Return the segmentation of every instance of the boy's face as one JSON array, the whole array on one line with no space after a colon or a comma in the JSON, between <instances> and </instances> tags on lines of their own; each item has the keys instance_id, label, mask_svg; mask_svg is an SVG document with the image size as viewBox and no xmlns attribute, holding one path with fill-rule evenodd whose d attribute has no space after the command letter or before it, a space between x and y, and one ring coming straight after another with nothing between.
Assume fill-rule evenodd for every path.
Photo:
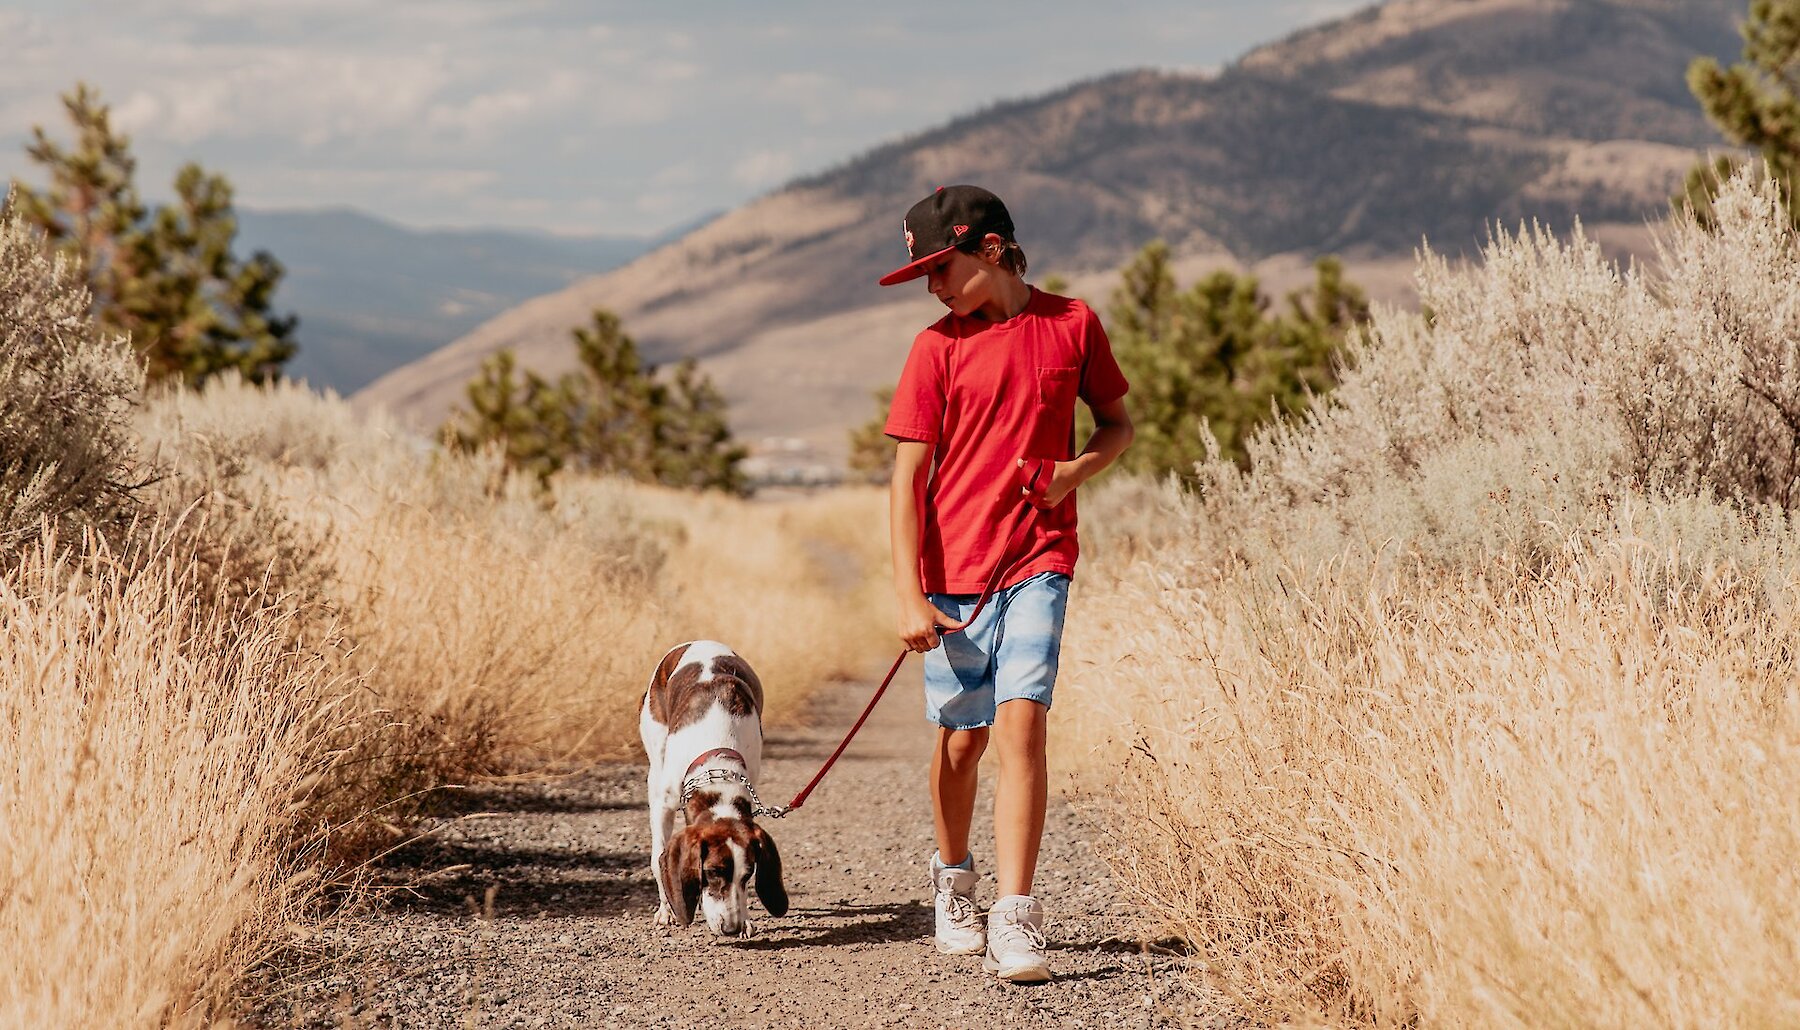
<instances>
[{"instance_id":1,"label":"boy's face","mask_svg":"<svg viewBox=\"0 0 1800 1030\"><path fill-rule=\"evenodd\" d=\"M998 308L995 291L999 277L1009 274L997 265L977 256L953 250L928 267L926 279L929 292L958 315L965 317L989 307ZM990 234L988 241L998 241L998 237Z\"/></svg>"}]
</instances>

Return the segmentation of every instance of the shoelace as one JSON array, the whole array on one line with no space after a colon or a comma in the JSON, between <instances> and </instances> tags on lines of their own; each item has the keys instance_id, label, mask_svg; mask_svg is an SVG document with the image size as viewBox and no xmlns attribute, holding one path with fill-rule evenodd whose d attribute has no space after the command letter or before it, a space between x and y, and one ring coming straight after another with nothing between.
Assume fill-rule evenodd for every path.
<instances>
[{"instance_id":1,"label":"shoelace","mask_svg":"<svg viewBox=\"0 0 1800 1030\"><path fill-rule=\"evenodd\" d=\"M1002 917L1003 924L998 933L1004 939L1015 935L1022 936L1034 951L1041 953L1047 949L1047 937L1044 931L1020 920L1018 910L1011 910L1004 913Z\"/></svg>"},{"instance_id":2,"label":"shoelace","mask_svg":"<svg viewBox=\"0 0 1800 1030\"><path fill-rule=\"evenodd\" d=\"M934 882L934 887L938 900L943 906L952 924L962 929L973 929L979 926L978 914L971 898L955 892L942 884Z\"/></svg>"}]
</instances>

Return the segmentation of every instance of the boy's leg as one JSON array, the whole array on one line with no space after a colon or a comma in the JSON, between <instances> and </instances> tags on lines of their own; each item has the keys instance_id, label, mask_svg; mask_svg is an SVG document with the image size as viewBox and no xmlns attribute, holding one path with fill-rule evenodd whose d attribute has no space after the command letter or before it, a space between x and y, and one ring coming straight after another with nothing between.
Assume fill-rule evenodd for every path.
<instances>
[{"instance_id":1,"label":"boy's leg","mask_svg":"<svg viewBox=\"0 0 1800 1030\"><path fill-rule=\"evenodd\" d=\"M1033 700L1013 699L998 705L993 737L1001 760L995 800L995 844L998 893L1002 896L1031 895L1047 806L1046 705Z\"/></svg>"},{"instance_id":2,"label":"boy's leg","mask_svg":"<svg viewBox=\"0 0 1800 1030\"><path fill-rule=\"evenodd\" d=\"M996 708L992 741L1001 759L995 799L996 868L1000 896L1031 895L1044 823L1047 795L1046 725L1060 662L1060 648L1070 577L1059 573L1043 573L1008 590L994 644Z\"/></svg>"},{"instance_id":3,"label":"boy's leg","mask_svg":"<svg viewBox=\"0 0 1800 1030\"><path fill-rule=\"evenodd\" d=\"M987 642L991 639L993 620L987 616L961 633L945 637L940 647L924 655L926 714L938 727L930 775L937 849L929 864L934 896L936 948L941 953L951 955L985 954L986 946L985 922L972 899L978 876L968 844L978 781L979 760L986 748L994 715L992 663ZM931 604L958 618L967 618L977 598L928 594Z\"/></svg>"},{"instance_id":4,"label":"boy's leg","mask_svg":"<svg viewBox=\"0 0 1800 1030\"><path fill-rule=\"evenodd\" d=\"M930 779L938 853L944 864L957 865L967 859L970 830L978 786L979 761L988 743L990 732L986 726L961 731L940 726L931 766Z\"/></svg>"},{"instance_id":5,"label":"boy's leg","mask_svg":"<svg viewBox=\"0 0 1800 1030\"><path fill-rule=\"evenodd\" d=\"M1008 591L994 645L996 712L992 737L1001 757L995 804L995 831L999 896L989 910L985 969L1006 980L1020 983L1050 980L1042 903L1031 894L1044 824L1047 796L1046 725L1059 663L1061 635L1070 577L1054 572L1036 575Z\"/></svg>"},{"instance_id":6,"label":"boy's leg","mask_svg":"<svg viewBox=\"0 0 1800 1030\"><path fill-rule=\"evenodd\" d=\"M978 780L979 763L990 738L990 726L995 716L991 648L995 619L984 612L982 618L963 632L943 637L940 646L923 656L926 716L938 726L930 773L936 839L941 860L954 866L968 857L969 835ZM940 610L962 620L971 613L976 596L929 594L927 599Z\"/></svg>"},{"instance_id":7,"label":"boy's leg","mask_svg":"<svg viewBox=\"0 0 1800 1030\"><path fill-rule=\"evenodd\" d=\"M988 727L962 730L940 727L931 770L931 787L938 848L929 864L935 913L935 942L938 952L948 955L978 955L986 951L985 922L972 897L979 878L968 843L976 792L978 763L989 736Z\"/></svg>"}]
</instances>

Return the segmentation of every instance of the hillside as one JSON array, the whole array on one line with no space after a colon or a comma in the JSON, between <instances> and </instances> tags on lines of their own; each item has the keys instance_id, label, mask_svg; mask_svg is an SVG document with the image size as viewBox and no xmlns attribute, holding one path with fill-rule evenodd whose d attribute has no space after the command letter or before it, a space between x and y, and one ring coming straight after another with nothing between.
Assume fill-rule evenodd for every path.
<instances>
[{"instance_id":1,"label":"hillside","mask_svg":"<svg viewBox=\"0 0 1800 1030\"><path fill-rule=\"evenodd\" d=\"M883 147L747 205L612 273L583 280L502 314L441 351L381 378L358 397L428 426L440 419L486 354L510 345L531 365L554 372L569 361L568 330L597 305L617 310L653 357L702 356L730 399L740 435L797 437L835 453L844 427L870 414L869 390L895 377L912 334L940 310L918 287L883 291L873 281L902 257L898 219L910 203L939 183L975 180L1006 196L1037 274L1064 273L1084 295L1105 301L1113 269L1150 238L1166 238L1190 269L1232 263L1257 268L1277 288L1299 282L1311 254L1340 252L1378 296L1405 300L1412 252L1423 237L1449 253L1471 252L1491 222L1534 218L1565 227L1577 217L1625 250L1643 247L1645 220L1659 215L1697 150L1715 140L1682 81L1694 53L1735 54L1737 0L1397 0L1256 50L1215 76L1127 72L983 111Z\"/></svg>"}]
</instances>

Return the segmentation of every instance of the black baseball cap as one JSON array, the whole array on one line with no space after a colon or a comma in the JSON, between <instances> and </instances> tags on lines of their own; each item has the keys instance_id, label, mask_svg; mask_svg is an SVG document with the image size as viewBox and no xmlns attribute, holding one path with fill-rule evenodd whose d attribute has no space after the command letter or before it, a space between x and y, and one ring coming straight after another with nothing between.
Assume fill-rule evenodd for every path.
<instances>
[{"instance_id":1,"label":"black baseball cap","mask_svg":"<svg viewBox=\"0 0 1800 1030\"><path fill-rule=\"evenodd\" d=\"M909 256L909 263L881 278L880 285L887 286L911 280L926 274L926 265L951 250L994 233L1010 241L1014 239L1014 226L1004 203L991 191L972 185L943 186L911 208L902 223Z\"/></svg>"}]
</instances>

